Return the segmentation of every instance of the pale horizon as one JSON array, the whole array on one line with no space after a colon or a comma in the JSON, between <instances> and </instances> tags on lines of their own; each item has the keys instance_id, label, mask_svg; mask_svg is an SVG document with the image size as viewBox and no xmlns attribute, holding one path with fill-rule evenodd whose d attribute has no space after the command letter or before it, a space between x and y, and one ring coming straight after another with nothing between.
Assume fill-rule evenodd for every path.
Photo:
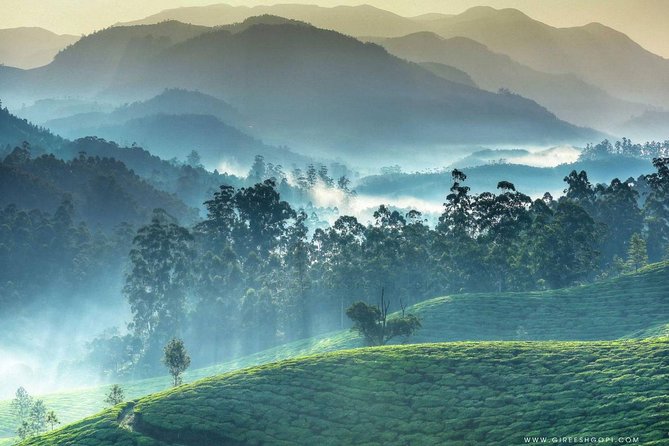
<instances>
[{"instance_id":1,"label":"pale horizon","mask_svg":"<svg viewBox=\"0 0 669 446\"><path fill-rule=\"evenodd\" d=\"M0 29L22 27L41 27L59 34L86 34L125 21L137 20L164 10L179 7L201 6L222 3L238 6L250 6L281 4L313 4L326 7L368 4L407 17L431 13L457 14L475 6L491 6L497 8L516 8L533 18L555 27L579 26L592 22L599 22L626 34L646 49L669 59L669 28L662 24L669 15L669 2L661 0L592 0L586 3L580 0L452 0L445 2L438 0L369 0L362 2L354 0L299 0L283 1L261 0L232 0L221 2L209 0L148 0L141 2L126 0L54 0L47 3L39 0L2 0L4 12L0 17Z\"/></svg>"}]
</instances>

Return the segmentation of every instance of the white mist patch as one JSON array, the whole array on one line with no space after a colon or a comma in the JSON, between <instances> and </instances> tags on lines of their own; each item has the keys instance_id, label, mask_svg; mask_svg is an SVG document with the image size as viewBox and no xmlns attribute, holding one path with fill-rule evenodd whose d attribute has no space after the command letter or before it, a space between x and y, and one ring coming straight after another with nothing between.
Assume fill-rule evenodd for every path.
<instances>
[{"instance_id":1,"label":"white mist patch","mask_svg":"<svg viewBox=\"0 0 669 446\"><path fill-rule=\"evenodd\" d=\"M363 195L349 196L345 192L338 189L328 188L322 185L316 185L310 192L310 197L313 204L317 207L332 208L337 207L339 216L347 215L356 217L362 224L371 223L373 220L373 214L382 204L407 211L412 210L420 211L427 218L438 216L443 212L443 206L441 202L434 202L410 196L402 196L394 197L379 195ZM337 217L336 215L326 219L331 225Z\"/></svg>"},{"instance_id":2,"label":"white mist patch","mask_svg":"<svg viewBox=\"0 0 669 446\"><path fill-rule=\"evenodd\" d=\"M2 321L7 331L14 334L13 338L7 337L0 338L0 400L13 398L17 388L23 386L33 397L61 390L94 386L103 382L98 370L89 368L80 362L86 351L86 345L106 329L116 326L125 326L131 316L128 304L113 290L120 289L120 282L111 287L107 294L100 290L99 295L104 303L88 302L81 304L75 312L65 313L55 309L45 309L36 304L25 310L30 317L18 317L11 320ZM55 300L62 298L57 292L44 299Z\"/></svg>"},{"instance_id":3,"label":"white mist patch","mask_svg":"<svg viewBox=\"0 0 669 446\"><path fill-rule=\"evenodd\" d=\"M215 166L216 170L220 173L225 173L239 177L246 177L248 173L248 168L229 160L222 160Z\"/></svg>"},{"instance_id":4,"label":"white mist patch","mask_svg":"<svg viewBox=\"0 0 669 446\"><path fill-rule=\"evenodd\" d=\"M362 195L355 198L351 208L353 212L359 215L364 215L369 214L369 217L382 204L384 204L401 209L410 210L416 210L427 215L441 214L443 211L443 207L441 203L421 199L409 196L392 197L368 195Z\"/></svg>"},{"instance_id":5,"label":"white mist patch","mask_svg":"<svg viewBox=\"0 0 669 446\"><path fill-rule=\"evenodd\" d=\"M549 149L541 150L510 159L509 162L516 164L521 164L536 167L554 167L563 164L576 162L581 154L580 150L571 146L558 146Z\"/></svg>"},{"instance_id":6,"label":"white mist patch","mask_svg":"<svg viewBox=\"0 0 669 446\"><path fill-rule=\"evenodd\" d=\"M484 165L497 164L513 164L524 165L543 168L554 167L563 164L576 162L580 156L581 150L572 146L565 145L546 148L547 147L520 147L522 148L507 147L492 149L485 149L473 152L450 165L446 170L451 170L452 168L465 169Z\"/></svg>"},{"instance_id":7,"label":"white mist patch","mask_svg":"<svg viewBox=\"0 0 669 446\"><path fill-rule=\"evenodd\" d=\"M310 196L313 204L318 207L337 207L340 211L345 210L349 207L351 199L345 192L339 189L329 188L321 184L316 184L310 191Z\"/></svg>"}]
</instances>

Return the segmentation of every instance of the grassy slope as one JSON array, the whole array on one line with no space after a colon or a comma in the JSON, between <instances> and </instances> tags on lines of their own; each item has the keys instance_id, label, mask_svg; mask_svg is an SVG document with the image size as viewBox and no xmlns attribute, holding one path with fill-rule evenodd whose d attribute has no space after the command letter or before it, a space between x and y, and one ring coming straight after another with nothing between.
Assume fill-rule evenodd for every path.
<instances>
[{"instance_id":1,"label":"grassy slope","mask_svg":"<svg viewBox=\"0 0 669 446\"><path fill-rule=\"evenodd\" d=\"M412 342L431 342L455 340L609 340L627 337L646 337L654 334L646 330L669 323L669 263L664 262L651 265L634 274L625 275L611 280L573 288L542 292L491 294L475 294L440 297L417 304L413 309L422 318L423 328Z\"/></svg>"},{"instance_id":2,"label":"grassy slope","mask_svg":"<svg viewBox=\"0 0 669 446\"><path fill-rule=\"evenodd\" d=\"M190 446L210 444L241 445L283 445L470 444L507 445L524 444L523 436L638 436L644 445L667 444L669 400L669 338L655 340L591 342L471 342L382 347L342 351L280 362L218 376L140 399L124 416L118 416L121 406L25 444L30 446L63 445L87 446L176 444ZM118 426L117 419L129 421L128 413L133 413L132 432Z\"/></svg>"},{"instance_id":3,"label":"grassy slope","mask_svg":"<svg viewBox=\"0 0 669 446\"><path fill-rule=\"evenodd\" d=\"M669 263L650 265L639 272L601 283L561 290L529 293L475 294L442 297L426 301L415 306L411 310L421 317L423 327L411 341L416 343L467 340L603 340L665 336L669 334ZM288 358L361 346L361 340L347 330L295 342L242 358L238 360L188 372L185 378L187 382L245 367L254 366ZM47 406L55 410L63 422L70 422L92 414L102 409L106 387L95 387L44 396ZM170 384L167 377L132 382L123 385L127 398L135 398L167 388ZM8 401L0 402L0 437L12 436L14 427Z\"/></svg>"}]
</instances>

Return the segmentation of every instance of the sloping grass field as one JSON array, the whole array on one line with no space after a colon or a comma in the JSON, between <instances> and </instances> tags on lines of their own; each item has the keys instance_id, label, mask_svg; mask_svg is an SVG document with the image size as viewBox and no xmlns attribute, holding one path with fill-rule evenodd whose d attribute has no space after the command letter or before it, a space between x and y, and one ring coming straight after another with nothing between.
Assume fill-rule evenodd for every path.
<instances>
[{"instance_id":1,"label":"sloping grass field","mask_svg":"<svg viewBox=\"0 0 669 446\"><path fill-rule=\"evenodd\" d=\"M24 446L213 445L465 445L480 444L505 446L527 444L527 437L637 438L640 445L665 445L669 443L669 339L592 342L464 342L355 349L282 361L206 379L137 400L27 442Z\"/></svg>"},{"instance_id":2,"label":"sloping grass field","mask_svg":"<svg viewBox=\"0 0 669 446\"><path fill-rule=\"evenodd\" d=\"M665 262L648 266L638 272L595 284L560 290L527 293L469 294L436 298L417 304L409 310L420 316L423 327L409 342L416 343L474 340L486 341L503 340L605 340L656 337L666 337L669 333L669 263ZM349 331L341 331L287 344L229 362L187 372L185 382L191 382L201 378L284 359L362 346L362 340ZM56 411L62 421L66 423L77 420L103 409L103 402L107 387L94 387L42 396L47 406ZM122 384L127 398L131 399L166 389L170 385L168 376ZM7 401L0 401L0 446L4 446L2 439L14 436L15 422Z\"/></svg>"},{"instance_id":3,"label":"sloping grass field","mask_svg":"<svg viewBox=\"0 0 669 446\"><path fill-rule=\"evenodd\" d=\"M658 336L662 333L661 327L669 323L669 263L665 262L651 265L633 274L624 275L614 279L578 287L539 292L488 294L467 294L441 297L425 301L414 306L411 310L420 316L423 327L410 342L436 342L454 340L608 340L630 337Z\"/></svg>"}]
</instances>

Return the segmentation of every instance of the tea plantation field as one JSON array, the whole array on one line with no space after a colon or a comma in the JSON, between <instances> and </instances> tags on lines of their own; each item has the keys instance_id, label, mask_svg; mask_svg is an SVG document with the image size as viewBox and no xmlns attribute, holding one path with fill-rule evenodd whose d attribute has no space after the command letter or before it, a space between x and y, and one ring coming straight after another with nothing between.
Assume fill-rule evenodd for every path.
<instances>
[{"instance_id":1,"label":"tea plantation field","mask_svg":"<svg viewBox=\"0 0 669 446\"><path fill-rule=\"evenodd\" d=\"M208 378L126 404L22 444L26 446L199 445L466 445L479 444L507 446L525 444L525 437L638 438L641 445L669 445L669 338L629 341L577 342L463 342L354 349L288 360Z\"/></svg>"},{"instance_id":2,"label":"tea plantation field","mask_svg":"<svg viewBox=\"0 0 669 446\"><path fill-rule=\"evenodd\" d=\"M508 340L560 340L564 341L628 339L669 336L669 263L665 262L648 266L636 273L589 285L559 290L526 293L470 294L440 297L417 304L408 310L420 316L423 327L409 342L416 343L478 340L483 341ZM362 346L362 340L349 331L341 331L283 345L233 361L187 372L184 381L189 382L206 377L284 359ZM63 422L69 423L102 410L104 397L107 387L95 387L42 396L49 408L55 410ZM131 399L166 389L170 385L168 376L123 383L126 396ZM2 440L14 435L15 423L9 407L9 401L0 401L0 446L4 446Z\"/></svg>"}]
</instances>

